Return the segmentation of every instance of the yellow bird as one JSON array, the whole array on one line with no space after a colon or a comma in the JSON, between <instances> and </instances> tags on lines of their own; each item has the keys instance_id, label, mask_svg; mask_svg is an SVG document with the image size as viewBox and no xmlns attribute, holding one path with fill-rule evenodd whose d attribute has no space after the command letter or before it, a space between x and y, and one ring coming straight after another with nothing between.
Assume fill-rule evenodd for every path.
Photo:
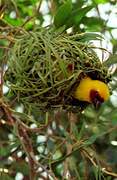
<instances>
[{"instance_id":1,"label":"yellow bird","mask_svg":"<svg viewBox=\"0 0 117 180\"><path fill-rule=\"evenodd\" d=\"M102 103L107 100L108 100L108 99L110 95L108 86L103 82L99 80L93 80L89 77L84 77L86 78L83 78L80 82L78 86L75 90L74 94L74 98L75 98L81 101L84 101L94 104L95 107L99 107L101 103Z\"/></svg>"}]
</instances>

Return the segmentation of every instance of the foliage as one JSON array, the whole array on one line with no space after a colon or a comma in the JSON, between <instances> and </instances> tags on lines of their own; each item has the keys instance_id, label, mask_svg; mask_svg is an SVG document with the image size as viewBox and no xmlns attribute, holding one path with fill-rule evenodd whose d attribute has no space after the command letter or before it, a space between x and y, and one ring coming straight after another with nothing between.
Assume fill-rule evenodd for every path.
<instances>
[{"instance_id":1,"label":"foliage","mask_svg":"<svg viewBox=\"0 0 117 180\"><path fill-rule=\"evenodd\" d=\"M71 63L76 52L74 46L77 47L77 55L85 62L87 55L87 51L90 47L91 58L96 61L92 62L94 72L93 76L98 74L98 78L103 79L106 83L112 74L112 80L109 84L112 92L116 94L117 85L117 73L116 64L117 42L113 33L116 29L107 23L114 7L117 7L116 1L104 0L93 0L89 1L83 0L77 0L72 2L71 0L56 0L52 1L48 0L2 0L0 4L0 75L1 79L0 94L0 179L17 179L19 174L25 179L35 179L39 178L52 179L86 179L97 180L106 179L108 180L117 178L117 150L116 146L117 134L117 117L116 102L110 98L107 102L103 104L99 110L94 109L91 105L86 108L81 112L73 113L74 112L63 110L60 106L57 110L46 109L45 113L37 105L38 95L33 102L27 103L26 98L30 98L30 89L36 93L40 93L40 87L36 88L36 84L40 82L36 79L41 79L44 83L48 83L48 77L44 78L45 68L42 75L37 70L35 66L31 64L33 58L39 63L37 54L40 47L44 51L40 52L42 62L45 56L50 57L48 49L53 49L55 53L53 59L52 64L57 62L59 64L58 68L65 78L66 74L66 67L63 62L58 62L57 57L62 53L61 48L65 51L68 47L67 55L63 54L66 59L69 51L71 59L69 57L69 62ZM27 71L26 67L30 67L37 72L35 77L36 81L31 83L33 87L26 86L35 74L33 72L29 78ZM100 46L107 39L107 33L112 47L112 54L107 49ZM109 9L105 12L107 19L103 18L99 7L109 5ZM53 72L55 73L48 61L46 67L48 72ZM101 63L94 49L102 53ZM14 83L13 87L18 88L12 91L12 88L8 88L10 82ZM109 69L103 75L102 66ZM95 16L87 15L93 11L97 12ZM80 66L85 68L82 70L88 70L82 61ZM68 81L62 88L67 89L69 86ZM45 29L47 31L41 34L39 29ZM93 46L98 40L100 47ZM108 57L104 62L105 51ZM45 93L42 102L46 99ZM53 82L50 75L50 83ZM96 60L100 63L97 66ZM52 32L48 34L50 28ZM21 60L25 60L22 65ZM42 27L47 25L47 27L43 28ZM22 72L23 68L26 70ZM16 71L14 76L14 69ZM50 36L55 38L51 39ZM23 98L23 104L21 100Z\"/></svg>"}]
</instances>

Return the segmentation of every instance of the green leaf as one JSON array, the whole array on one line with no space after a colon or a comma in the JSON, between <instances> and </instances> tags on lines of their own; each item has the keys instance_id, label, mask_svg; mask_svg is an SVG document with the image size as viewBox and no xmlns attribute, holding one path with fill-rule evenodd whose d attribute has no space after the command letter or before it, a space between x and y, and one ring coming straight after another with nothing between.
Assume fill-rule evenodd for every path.
<instances>
[{"instance_id":1,"label":"green leaf","mask_svg":"<svg viewBox=\"0 0 117 180\"><path fill-rule=\"evenodd\" d=\"M111 55L104 63L104 65L108 66L108 67L112 65L117 63L117 54L113 54L115 55Z\"/></svg>"},{"instance_id":2,"label":"green leaf","mask_svg":"<svg viewBox=\"0 0 117 180\"><path fill-rule=\"evenodd\" d=\"M107 0L95 0L93 1L97 4L103 4L111 1Z\"/></svg>"},{"instance_id":3,"label":"green leaf","mask_svg":"<svg viewBox=\"0 0 117 180\"><path fill-rule=\"evenodd\" d=\"M84 144L87 146L88 144L88 146L94 143L99 136L100 135L95 134L91 136Z\"/></svg>"},{"instance_id":4,"label":"green leaf","mask_svg":"<svg viewBox=\"0 0 117 180\"><path fill-rule=\"evenodd\" d=\"M8 174L4 173L0 173L0 179L3 180L13 180L15 178L10 177Z\"/></svg>"},{"instance_id":5,"label":"green leaf","mask_svg":"<svg viewBox=\"0 0 117 180\"><path fill-rule=\"evenodd\" d=\"M5 16L4 19L8 24L15 26L21 26L23 22L22 19L12 19L8 16Z\"/></svg>"},{"instance_id":6,"label":"green leaf","mask_svg":"<svg viewBox=\"0 0 117 180\"><path fill-rule=\"evenodd\" d=\"M78 34L71 36L73 40L77 41L86 42L93 40L101 40L104 38L102 36L96 33L91 32L93 33L86 33L88 32L84 33Z\"/></svg>"},{"instance_id":7,"label":"green leaf","mask_svg":"<svg viewBox=\"0 0 117 180\"><path fill-rule=\"evenodd\" d=\"M72 9L72 5L71 0L67 0L64 4L59 7L55 15L54 20L54 25L58 28L61 26L63 26L68 18L70 17Z\"/></svg>"},{"instance_id":8,"label":"green leaf","mask_svg":"<svg viewBox=\"0 0 117 180\"><path fill-rule=\"evenodd\" d=\"M82 19L87 13L88 12L94 7L92 6L88 6L83 8L78 9L80 8L77 9L72 12L70 17L67 21L66 24L67 28L68 28L74 25L78 26L80 23Z\"/></svg>"},{"instance_id":9,"label":"green leaf","mask_svg":"<svg viewBox=\"0 0 117 180\"><path fill-rule=\"evenodd\" d=\"M96 117L96 113L92 108L88 107L84 112L84 114L87 118L94 119Z\"/></svg>"},{"instance_id":10,"label":"green leaf","mask_svg":"<svg viewBox=\"0 0 117 180\"><path fill-rule=\"evenodd\" d=\"M102 40L104 38L102 36L96 33L85 33L85 35L83 39L80 41L84 42L88 41L86 42L93 40Z\"/></svg>"},{"instance_id":11,"label":"green leaf","mask_svg":"<svg viewBox=\"0 0 117 180\"><path fill-rule=\"evenodd\" d=\"M100 17L85 17L82 19L82 23L86 26L86 30L90 32L91 31L100 32L105 25L105 21L104 20L99 18Z\"/></svg>"},{"instance_id":12,"label":"green leaf","mask_svg":"<svg viewBox=\"0 0 117 180\"><path fill-rule=\"evenodd\" d=\"M78 139L79 135L78 126L77 128L76 124L73 123L72 125L72 129L74 137L77 139ZM79 137L79 139L80 139L80 138Z\"/></svg>"},{"instance_id":13,"label":"green leaf","mask_svg":"<svg viewBox=\"0 0 117 180\"><path fill-rule=\"evenodd\" d=\"M8 156L11 152L12 149L16 148L16 150L19 144L17 141L16 143L6 146L2 146L0 149L0 156Z\"/></svg>"},{"instance_id":14,"label":"green leaf","mask_svg":"<svg viewBox=\"0 0 117 180\"><path fill-rule=\"evenodd\" d=\"M113 126L116 126L117 124L117 114L114 114L112 118L112 122L111 120Z\"/></svg>"},{"instance_id":15,"label":"green leaf","mask_svg":"<svg viewBox=\"0 0 117 180\"><path fill-rule=\"evenodd\" d=\"M26 23L24 27L25 27L26 30L32 30L34 25L34 23L30 21L31 22Z\"/></svg>"},{"instance_id":16,"label":"green leaf","mask_svg":"<svg viewBox=\"0 0 117 180\"><path fill-rule=\"evenodd\" d=\"M77 138L78 140L82 139L83 135L85 131L85 122L83 122L82 126L79 133L78 132Z\"/></svg>"},{"instance_id":17,"label":"green leaf","mask_svg":"<svg viewBox=\"0 0 117 180\"><path fill-rule=\"evenodd\" d=\"M30 0L32 5L33 4L40 2L37 0Z\"/></svg>"},{"instance_id":18,"label":"green leaf","mask_svg":"<svg viewBox=\"0 0 117 180\"><path fill-rule=\"evenodd\" d=\"M27 163L25 161L21 160L18 162L13 162L12 165L12 169L15 169L15 172L20 172L24 174L24 175L28 175L29 173L29 167Z\"/></svg>"}]
</instances>

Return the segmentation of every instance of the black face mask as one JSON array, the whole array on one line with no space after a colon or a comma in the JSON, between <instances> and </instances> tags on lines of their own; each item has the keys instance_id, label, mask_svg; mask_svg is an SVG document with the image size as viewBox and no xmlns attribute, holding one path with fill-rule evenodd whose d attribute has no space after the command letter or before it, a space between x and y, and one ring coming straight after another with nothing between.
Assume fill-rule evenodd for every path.
<instances>
[{"instance_id":1,"label":"black face mask","mask_svg":"<svg viewBox=\"0 0 117 180\"><path fill-rule=\"evenodd\" d=\"M90 95L91 102L92 102L96 109L98 109L104 101L104 99L99 95L98 91L94 90L91 90Z\"/></svg>"}]
</instances>

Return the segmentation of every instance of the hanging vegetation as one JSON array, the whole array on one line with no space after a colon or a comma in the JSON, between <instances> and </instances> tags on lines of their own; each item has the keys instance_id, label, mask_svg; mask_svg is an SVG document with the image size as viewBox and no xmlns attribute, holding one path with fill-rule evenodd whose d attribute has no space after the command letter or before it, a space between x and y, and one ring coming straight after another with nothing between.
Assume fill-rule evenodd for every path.
<instances>
[{"instance_id":1,"label":"hanging vegetation","mask_svg":"<svg viewBox=\"0 0 117 180\"><path fill-rule=\"evenodd\" d=\"M60 32L59 30L55 31L52 29L44 28L40 28L30 32L20 33L20 35L16 36L14 45L9 52L8 65L8 69L6 73L7 84L12 92L12 95L16 97L17 101L21 102L25 106L36 106L43 110L48 110L48 109L61 107L68 110L73 111L75 110L78 111L85 108L88 104L80 102L73 97L74 90L78 85L80 81L84 76L88 76L93 79L97 79L102 81L106 83L110 80L110 76L106 67L100 61L98 57L93 49L92 44L88 42L93 39L98 39L101 37L99 35L90 33L74 34L68 34L64 32Z\"/></svg>"}]
</instances>

